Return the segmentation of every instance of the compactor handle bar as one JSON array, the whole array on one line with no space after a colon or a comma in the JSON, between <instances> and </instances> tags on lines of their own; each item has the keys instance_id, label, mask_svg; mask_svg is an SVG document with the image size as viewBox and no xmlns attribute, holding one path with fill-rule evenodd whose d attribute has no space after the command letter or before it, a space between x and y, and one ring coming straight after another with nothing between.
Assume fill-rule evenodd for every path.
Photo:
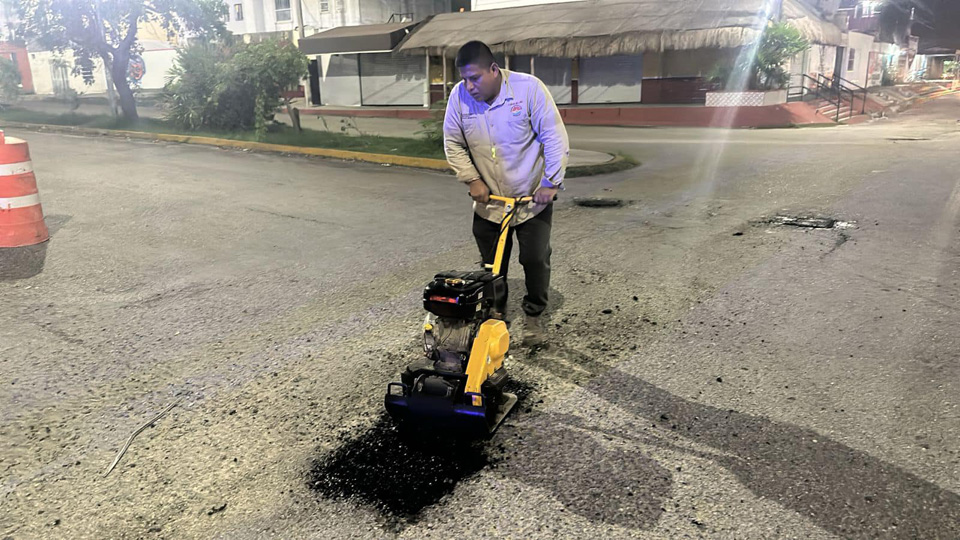
<instances>
[{"instance_id":1,"label":"compactor handle bar","mask_svg":"<svg viewBox=\"0 0 960 540\"><path fill-rule=\"evenodd\" d=\"M495 252L494 260L493 264L485 264L484 267L489 270L495 275L499 275L502 267L503 257L506 241L510 233L509 227L518 206L526 205L533 202L533 197L529 196L514 198L491 195L489 200L500 202L504 204L504 214L500 226L501 230Z\"/></svg>"},{"instance_id":2,"label":"compactor handle bar","mask_svg":"<svg viewBox=\"0 0 960 540\"><path fill-rule=\"evenodd\" d=\"M493 195L489 195L489 200L501 202L508 205L524 205L533 202L533 196L528 196L516 198L505 197Z\"/></svg>"}]
</instances>

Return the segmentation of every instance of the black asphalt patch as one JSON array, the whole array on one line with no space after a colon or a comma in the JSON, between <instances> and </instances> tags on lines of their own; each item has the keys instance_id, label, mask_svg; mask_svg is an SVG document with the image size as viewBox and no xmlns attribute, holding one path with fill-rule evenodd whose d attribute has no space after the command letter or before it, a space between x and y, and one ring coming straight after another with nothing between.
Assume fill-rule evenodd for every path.
<instances>
[{"instance_id":1,"label":"black asphalt patch","mask_svg":"<svg viewBox=\"0 0 960 540\"><path fill-rule=\"evenodd\" d=\"M490 457L487 441L462 440L401 430L385 413L373 426L358 434L345 434L339 447L331 453L315 460L309 475L309 487L328 499L348 500L374 508L384 517L392 521L415 522L421 510L438 503L460 483L500 459ZM511 379L506 390L518 395L518 404L506 421L522 410L530 410L527 400L534 388Z\"/></svg>"},{"instance_id":2,"label":"black asphalt patch","mask_svg":"<svg viewBox=\"0 0 960 540\"><path fill-rule=\"evenodd\" d=\"M384 415L375 425L358 435L346 437L340 447L331 454L316 461L311 472L310 487L326 498L352 500L360 504L372 506L387 517L406 519L415 518L423 509L436 503L453 490L460 481L478 472L490 463L481 445L462 441L427 438L417 438L403 434L389 417Z\"/></svg>"}]
</instances>

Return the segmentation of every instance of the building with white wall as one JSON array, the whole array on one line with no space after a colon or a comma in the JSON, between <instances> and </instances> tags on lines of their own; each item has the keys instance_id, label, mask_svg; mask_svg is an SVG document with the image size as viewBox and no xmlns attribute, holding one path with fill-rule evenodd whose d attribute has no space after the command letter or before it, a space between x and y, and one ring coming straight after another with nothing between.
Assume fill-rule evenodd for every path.
<instances>
[{"instance_id":1,"label":"building with white wall","mask_svg":"<svg viewBox=\"0 0 960 540\"><path fill-rule=\"evenodd\" d=\"M71 90L85 94L104 94L107 90L102 61L95 59L89 73L93 83L87 84L81 73L75 73L73 51L68 49L61 53L49 51L36 51L28 53L34 90L37 95L63 95ZM175 47L168 42L155 40L142 40L138 42L142 48L142 53L131 58L131 66L128 79L132 88L143 90L159 90L164 87L169 71L174 65L177 53Z\"/></svg>"},{"instance_id":2,"label":"building with white wall","mask_svg":"<svg viewBox=\"0 0 960 540\"><path fill-rule=\"evenodd\" d=\"M916 50L910 51L910 38L902 38L902 42L898 44L901 39L896 36L883 36L881 17L885 2L881 0L841 0L837 14L843 19L843 25L847 30L843 47L838 53L836 70L844 78L860 86L869 87L881 85L885 77L892 79L901 79L905 74L903 72ZM908 26L907 33L911 32Z\"/></svg>"},{"instance_id":3,"label":"building with white wall","mask_svg":"<svg viewBox=\"0 0 960 540\"><path fill-rule=\"evenodd\" d=\"M246 41L274 38L297 40L300 35L298 13L303 15L303 35L308 36L334 27L380 24L391 22L413 22L420 21L434 14L469 9L469 0L224 0L228 7L229 14L226 23L227 28L231 33L241 36Z\"/></svg>"},{"instance_id":4,"label":"building with white wall","mask_svg":"<svg viewBox=\"0 0 960 540\"><path fill-rule=\"evenodd\" d=\"M875 39L872 35L856 32L847 32L845 46L843 50L843 57L840 67L840 76L849 81L861 87L869 86L869 79L870 63L875 61L876 55L874 49Z\"/></svg>"},{"instance_id":5,"label":"building with white wall","mask_svg":"<svg viewBox=\"0 0 960 540\"><path fill-rule=\"evenodd\" d=\"M310 73L302 94L307 104L348 106L371 105L420 105L424 104L426 71L424 62L389 54L410 29L418 22L435 14L470 10L470 0L225 0L229 9L227 28L247 42L268 39L288 40L298 45L310 61Z\"/></svg>"},{"instance_id":6,"label":"building with white wall","mask_svg":"<svg viewBox=\"0 0 960 540\"><path fill-rule=\"evenodd\" d=\"M763 0L729 0L722 2L639 0L602 0L580 1L550 0L474 0L472 13L438 15L420 27L399 48L404 54L429 56L431 65L442 65L442 80L431 74L431 99L446 96L456 77L451 61L460 45L475 38L487 43L508 69L532 73L545 82L559 104L646 103L704 103L706 93L716 87L711 78L717 68L733 66L740 55L747 54L771 19L782 19L793 25L823 53L813 63L834 59L836 48L842 44L844 32L822 13L838 0L783 0L782 5ZM805 61L799 69L807 70Z\"/></svg>"},{"instance_id":7,"label":"building with white wall","mask_svg":"<svg viewBox=\"0 0 960 540\"><path fill-rule=\"evenodd\" d=\"M416 23L402 22L371 25L339 27L306 37L299 42L299 47L311 60L310 66L311 102L316 105L355 106L424 106L427 67L423 58L393 54L393 50L415 27Z\"/></svg>"}]
</instances>

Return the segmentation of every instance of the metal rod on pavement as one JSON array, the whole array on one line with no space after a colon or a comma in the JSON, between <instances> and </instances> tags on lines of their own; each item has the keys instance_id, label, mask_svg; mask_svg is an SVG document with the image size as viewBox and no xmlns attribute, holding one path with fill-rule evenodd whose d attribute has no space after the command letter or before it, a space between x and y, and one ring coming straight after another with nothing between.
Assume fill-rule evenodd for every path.
<instances>
[{"instance_id":1,"label":"metal rod on pavement","mask_svg":"<svg viewBox=\"0 0 960 540\"><path fill-rule=\"evenodd\" d=\"M129 448L135 438L143 431L162 418L180 402L182 398L178 398L162 411L150 420L142 425L132 433L111 464L103 474L103 477L108 476L116 467Z\"/></svg>"}]
</instances>

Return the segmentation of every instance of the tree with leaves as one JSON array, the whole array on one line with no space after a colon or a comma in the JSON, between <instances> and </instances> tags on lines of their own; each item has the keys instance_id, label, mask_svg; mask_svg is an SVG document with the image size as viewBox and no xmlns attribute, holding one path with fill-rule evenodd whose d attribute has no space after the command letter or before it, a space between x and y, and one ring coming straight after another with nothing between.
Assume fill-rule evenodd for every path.
<instances>
[{"instance_id":1,"label":"tree with leaves","mask_svg":"<svg viewBox=\"0 0 960 540\"><path fill-rule=\"evenodd\" d=\"M285 101L281 96L282 92L298 85L301 79L308 75L308 63L306 58L297 47L291 44L269 40L259 43L241 46L229 63L222 84L229 88L248 87L253 97L254 128L258 138L262 138L266 132L268 123L273 121L275 113Z\"/></svg>"},{"instance_id":2,"label":"tree with leaves","mask_svg":"<svg viewBox=\"0 0 960 540\"><path fill-rule=\"evenodd\" d=\"M19 98L20 92L21 76L15 64L9 59L0 57L0 107L16 102Z\"/></svg>"},{"instance_id":3,"label":"tree with leaves","mask_svg":"<svg viewBox=\"0 0 960 540\"><path fill-rule=\"evenodd\" d=\"M785 22L770 22L764 29L759 41L753 46L747 46L733 64L719 65L714 68L708 77L712 81L719 84L727 90L740 91L747 89L764 91L784 88L789 82L790 76L785 66L791 58L809 48L810 44L795 27Z\"/></svg>"},{"instance_id":4,"label":"tree with leaves","mask_svg":"<svg viewBox=\"0 0 960 540\"><path fill-rule=\"evenodd\" d=\"M21 0L19 37L46 49L61 53L68 49L74 51L74 72L90 71L97 58L107 67L116 90L123 115L127 120L136 120L138 116L135 99L128 80L130 56L138 50L137 33L139 25L146 22L159 23L171 36L189 34L201 38L210 38L222 32L226 4L219 0Z\"/></svg>"},{"instance_id":5,"label":"tree with leaves","mask_svg":"<svg viewBox=\"0 0 960 540\"><path fill-rule=\"evenodd\" d=\"M750 87L758 89L767 90L784 88L789 82L790 76L785 66L790 59L800 53L810 48L810 44L802 35L798 29L788 23L778 22L769 25L765 30L760 40L750 74Z\"/></svg>"},{"instance_id":6,"label":"tree with leaves","mask_svg":"<svg viewBox=\"0 0 960 540\"><path fill-rule=\"evenodd\" d=\"M181 49L161 97L167 120L182 128L194 130L209 128L220 131L253 130L258 139L263 139L276 113L284 103L281 92L296 87L308 71L306 57L292 44L269 41L229 46L221 44L200 44Z\"/></svg>"}]
</instances>

